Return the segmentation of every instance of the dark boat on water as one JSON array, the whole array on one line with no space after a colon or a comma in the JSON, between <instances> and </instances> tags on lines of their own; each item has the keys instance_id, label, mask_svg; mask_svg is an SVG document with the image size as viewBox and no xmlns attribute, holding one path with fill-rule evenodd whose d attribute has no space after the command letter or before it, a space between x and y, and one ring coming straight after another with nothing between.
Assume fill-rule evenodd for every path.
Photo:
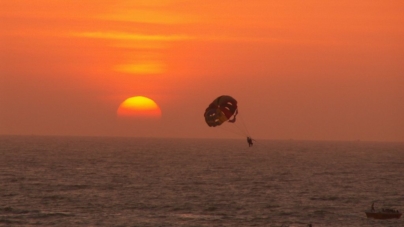
<instances>
[{"instance_id":1,"label":"dark boat on water","mask_svg":"<svg viewBox=\"0 0 404 227\"><path fill-rule=\"evenodd\" d=\"M386 209L382 210L376 211L365 211L367 218L382 219L397 219L401 217L402 215L403 214L398 211L393 211L395 210L390 211L386 211Z\"/></svg>"},{"instance_id":2,"label":"dark boat on water","mask_svg":"<svg viewBox=\"0 0 404 227\"><path fill-rule=\"evenodd\" d=\"M387 208L383 208L379 210L375 210L374 208L374 204L372 204L371 210L367 211L365 211L367 218L382 219L397 219L401 217L402 215L402 213L400 211L392 209Z\"/></svg>"}]
</instances>

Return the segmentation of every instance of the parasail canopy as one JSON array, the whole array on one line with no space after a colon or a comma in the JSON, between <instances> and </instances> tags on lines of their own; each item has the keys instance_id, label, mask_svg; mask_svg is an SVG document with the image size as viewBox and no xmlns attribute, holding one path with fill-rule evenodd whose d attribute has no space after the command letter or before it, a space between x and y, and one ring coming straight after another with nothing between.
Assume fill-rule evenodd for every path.
<instances>
[{"instance_id":1,"label":"parasail canopy","mask_svg":"<svg viewBox=\"0 0 404 227\"><path fill-rule=\"evenodd\" d=\"M227 95L222 95L215 99L208 107L205 111L204 115L206 123L211 127L215 127L220 125L226 122L234 123L236 120L236 116L238 113L237 101L232 97Z\"/></svg>"}]
</instances>

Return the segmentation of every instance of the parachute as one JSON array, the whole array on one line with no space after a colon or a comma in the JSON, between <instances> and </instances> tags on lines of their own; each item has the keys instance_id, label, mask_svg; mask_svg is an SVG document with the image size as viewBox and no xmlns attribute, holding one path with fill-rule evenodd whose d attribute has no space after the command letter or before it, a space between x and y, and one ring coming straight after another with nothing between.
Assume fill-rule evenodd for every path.
<instances>
[{"instance_id":1,"label":"parachute","mask_svg":"<svg viewBox=\"0 0 404 227\"><path fill-rule=\"evenodd\" d=\"M225 122L228 122L233 123L236 121L236 117L238 113L237 101L232 97L227 95L222 95L215 99L206 109L204 114L205 120L209 127L214 127L219 126Z\"/></svg>"},{"instance_id":2,"label":"parachute","mask_svg":"<svg viewBox=\"0 0 404 227\"><path fill-rule=\"evenodd\" d=\"M221 126L217 128L231 132L238 135L246 136L249 146L253 146L253 140L250 135L246 126L241 116L242 115L238 116L238 103L237 100L230 96L226 95L222 95L213 100L206 109L204 115L205 121L209 127L214 127ZM238 123L236 123L236 116L239 118ZM222 124L226 122L233 124Z\"/></svg>"}]
</instances>

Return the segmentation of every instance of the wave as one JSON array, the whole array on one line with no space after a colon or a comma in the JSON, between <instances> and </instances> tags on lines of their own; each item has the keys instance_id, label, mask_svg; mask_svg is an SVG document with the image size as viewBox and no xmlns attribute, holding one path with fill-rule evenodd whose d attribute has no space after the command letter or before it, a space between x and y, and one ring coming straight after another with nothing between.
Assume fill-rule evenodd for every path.
<instances>
[{"instance_id":1,"label":"wave","mask_svg":"<svg viewBox=\"0 0 404 227\"><path fill-rule=\"evenodd\" d=\"M319 197L311 197L310 200L314 200L314 201L318 200L323 201L335 201L340 199L340 197L336 196L321 196Z\"/></svg>"}]
</instances>

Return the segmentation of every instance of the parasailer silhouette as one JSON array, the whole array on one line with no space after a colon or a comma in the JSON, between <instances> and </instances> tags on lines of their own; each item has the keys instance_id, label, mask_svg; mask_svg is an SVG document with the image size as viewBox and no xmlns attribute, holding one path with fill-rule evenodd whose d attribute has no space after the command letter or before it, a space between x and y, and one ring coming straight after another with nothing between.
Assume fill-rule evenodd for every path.
<instances>
[{"instance_id":1,"label":"parasailer silhouette","mask_svg":"<svg viewBox=\"0 0 404 227\"><path fill-rule=\"evenodd\" d=\"M237 100L230 96L226 95L223 95L218 97L211 103L209 105L206 109L204 115L205 121L209 127L213 127L222 126L218 128L227 128L220 125L226 122L231 123L236 123L236 118L238 115L238 104ZM248 131L243 121L241 121L242 125L232 124L238 129L235 133L240 135L247 136L247 141L250 148L253 144L253 139L249 135Z\"/></svg>"},{"instance_id":2,"label":"parasailer silhouette","mask_svg":"<svg viewBox=\"0 0 404 227\"><path fill-rule=\"evenodd\" d=\"M253 139L252 138L248 136L247 139L247 140L249 147L253 146Z\"/></svg>"}]
</instances>

